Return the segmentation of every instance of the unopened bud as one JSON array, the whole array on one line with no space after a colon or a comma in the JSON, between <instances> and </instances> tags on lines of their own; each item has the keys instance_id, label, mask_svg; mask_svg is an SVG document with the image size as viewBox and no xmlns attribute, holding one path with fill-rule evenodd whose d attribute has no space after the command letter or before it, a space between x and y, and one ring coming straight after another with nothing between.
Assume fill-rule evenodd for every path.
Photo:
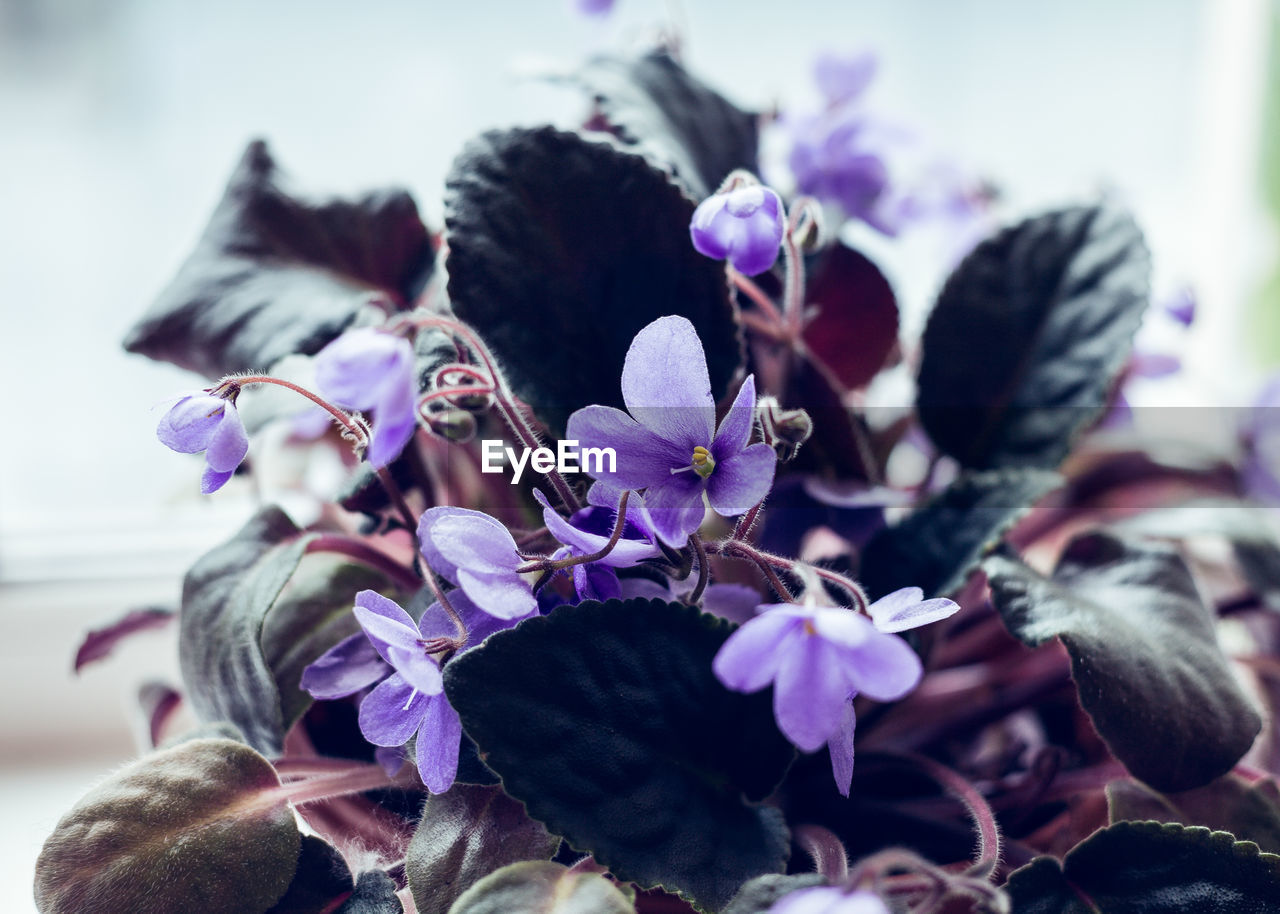
<instances>
[{"instance_id":1,"label":"unopened bud","mask_svg":"<svg viewBox=\"0 0 1280 914\"><path fill-rule=\"evenodd\" d=\"M796 456L801 445L809 439L813 431L813 423L808 413L802 409L782 409L775 398L765 397L760 400L762 426L766 441L773 446L781 462L788 462Z\"/></svg>"},{"instance_id":2,"label":"unopened bud","mask_svg":"<svg viewBox=\"0 0 1280 914\"><path fill-rule=\"evenodd\" d=\"M461 443L469 442L474 438L477 431L477 423L473 414L463 409L449 408L429 414L426 418L428 426L432 432L450 441Z\"/></svg>"}]
</instances>

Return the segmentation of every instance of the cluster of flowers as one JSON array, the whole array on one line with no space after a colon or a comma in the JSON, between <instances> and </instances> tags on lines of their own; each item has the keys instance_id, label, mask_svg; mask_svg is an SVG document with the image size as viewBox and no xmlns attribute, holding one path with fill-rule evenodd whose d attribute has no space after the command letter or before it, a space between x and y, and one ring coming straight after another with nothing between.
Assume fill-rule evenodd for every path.
<instances>
[{"instance_id":1,"label":"cluster of flowers","mask_svg":"<svg viewBox=\"0 0 1280 914\"><path fill-rule=\"evenodd\" d=\"M869 605L855 582L837 582L854 597L854 608L832 606L817 579L795 603L763 604L757 592L741 585L714 583L704 586L617 574L687 545L703 524L706 504L723 517L742 516L760 507L773 486L777 456L769 442L755 441L757 401L754 377L748 375L718 426L704 348L691 322L668 315L640 330L627 353L620 381L625 410L595 404L578 410L568 419L567 436L585 447L611 447L618 455L613 467L597 466L585 507L563 514L538 490L547 533L559 544L549 555L524 555L509 530L495 517L462 507L427 508L418 522L416 537L437 597L416 622L403 607L371 590L358 594L353 611L363 631L336 645L306 669L301 686L318 699L335 699L367 691L358 709L360 730L371 744L388 751L413 743L422 783L434 794L448 789L456 777L462 728L443 691L441 664L498 632L568 600L657 597L698 602L708 611L742 622L715 657L713 672L728 689L752 693L773 684L776 724L792 743L808 753L829 745L836 784L847 796L853 769L854 695L892 701L913 690L923 674L918 656L897 632L947 617L959 608L948 599L925 600L919 588L906 588ZM417 406L412 345L396 333L359 328L331 343L316 358L317 387L335 404L376 414L365 454L375 467L385 467L415 434ZM774 191L738 178L699 208L690 227L696 247L711 256L726 257L743 273L766 270L776 258L783 230L781 205ZM168 411L157 430L162 443L182 452L206 452L205 492L224 484L248 451L246 434L234 407L238 384L226 383L203 394L184 397ZM572 576L568 599L545 585L558 574ZM381 752L383 763L398 769L403 753ZM446 592L433 580L436 573L454 587Z\"/></svg>"}]
</instances>

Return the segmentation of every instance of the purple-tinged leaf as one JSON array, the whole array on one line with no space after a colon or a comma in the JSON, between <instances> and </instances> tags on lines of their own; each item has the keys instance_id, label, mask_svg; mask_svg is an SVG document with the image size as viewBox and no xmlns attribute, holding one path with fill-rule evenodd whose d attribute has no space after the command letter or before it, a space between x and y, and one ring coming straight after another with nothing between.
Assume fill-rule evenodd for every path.
<instances>
[{"instance_id":1,"label":"purple-tinged leaf","mask_svg":"<svg viewBox=\"0 0 1280 914\"><path fill-rule=\"evenodd\" d=\"M1129 215L1113 209L1094 206L1061 209L1022 221L980 244L957 268L940 293L924 333L917 405L921 421L935 445L967 467L982 469L1009 466L1056 468L1078 435L1106 405L1113 381L1125 364L1149 297L1150 258L1141 233Z\"/></svg>"},{"instance_id":2,"label":"purple-tinged leaf","mask_svg":"<svg viewBox=\"0 0 1280 914\"><path fill-rule=\"evenodd\" d=\"M1051 579L1043 577L1017 560L995 555L984 563L995 605L1009 631L1032 647L1057 637L1068 650L1080 702L1112 752L1134 776L1161 790L1186 790L1204 785L1231 769L1250 747L1262 726L1257 712L1241 691L1217 642L1213 615L1200 599L1196 584L1181 557L1171 549L1157 544L1125 541L1097 531L1077 537L1067 547Z\"/></svg>"},{"instance_id":3,"label":"purple-tinged leaf","mask_svg":"<svg viewBox=\"0 0 1280 914\"><path fill-rule=\"evenodd\" d=\"M705 349L713 394L721 398L742 361L741 342L723 266L698 254L689 243L688 227L695 206L661 171L609 141L595 141L546 127L488 132L470 143L456 160L447 181L448 293L456 314L477 329L504 364L517 394L544 419L560 429L570 412L593 403L622 407L619 382L625 357L637 332L661 316L676 314L691 320Z\"/></svg>"},{"instance_id":4,"label":"purple-tinged leaf","mask_svg":"<svg viewBox=\"0 0 1280 914\"><path fill-rule=\"evenodd\" d=\"M686 71L664 48L636 57L601 56L589 61L572 79L591 95L605 124L621 141L671 167L675 175L698 200L714 191L734 168L758 173L758 116L740 109Z\"/></svg>"},{"instance_id":5,"label":"purple-tinged leaf","mask_svg":"<svg viewBox=\"0 0 1280 914\"><path fill-rule=\"evenodd\" d=\"M406 860L406 874L419 914L446 914L459 896L485 876L506 865L529 860L546 860L555 855L561 839L548 833L543 825L529 818L523 805L507 796L501 788L457 784L444 794L429 796L423 807L421 820L410 843Z\"/></svg>"},{"instance_id":6,"label":"purple-tinged leaf","mask_svg":"<svg viewBox=\"0 0 1280 914\"><path fill-rule=\"evenodd\" d=\"M284 895L295 872L301 839L293 813L285 799L272 795L281 783L268 760L243 744L223 739L198 739L141 758L91 791L60 821L44 845L35 866L35 901L42 914L117 914L128 911L168 914L215 910L262 914Z\"/></svg>"},{"instance_id":7,"label":"purple-tinged leaf","mask_svg":"<svg viewBox=\"0 0 1280 914\"><path fill-rule=\"evenodd\" d=\"M159 746L163 741L165 731L174 713L181 707L182 695L167 684L153 681L144 683L139 687L137 696L140 709L146 722L149 742L152 748Z\"/></svg>"},{"instance_id":8,"label":"purple-tinged leaf","mask_svg":"<svg viewBox=\"0 0 1280 914\"><path fill-rule=\"evenodd\" d=\"M1275 899L1280 896L1280 857L1261 852L1254 843L1237 841L1228 833L1202 828L1152 822L1124 822L1099 830L1068 853L1060 863L1055 857L1039 857L1011 874L1006 887L1017 914L1065 914L1191 912L1198 914L1267 914L1275 910Z\"/></svg>"},{"instance_id":9,"label":"purple-tinged leaf","mask_svg":"<svg viewBox=\"0 0 1280 914\"><path fill-rule=\"evenodd\" d=\"M84 636L75 658L72 671L79 673L86 665L109 656L120 641L140 632L164 628L174 620L174 610L164 607L147 607L130 610L122 617L107 625L90 631Z\"/></svg>"},{"instance_id":10,"label":"purple-tinged leaf","mask_svg":"<svg viewBox=\"0 0 1280 914\"><path fill-rule=\"evenodd\" d=\"M811 268L813 272L806 291L806 305L817 309L816 315L805 325L803 337L806 348L831 369L846 389L858 389L868 384L885 365L898 343L899 311L892 288L877 266L858 251L837 243L821 254Z\"/></svg>"},{"instance_id":11,"label":"purple-tinged leaf","mask_svg":"<svg viewBox=\"0 0 1280 914\"><path fill-rule=\"evenodd\" d=\"M416 297L431 272L435 250L409 193L401 190L373 191L356 200L306 200L285 191L275 162L262 140L250 143L194 252L124 341L126 350L181 366L214 379L237 371L262 371L290 353L314 354L351 324L361 306L376 297L404 309Z\"/></svg>"}]
</instances>

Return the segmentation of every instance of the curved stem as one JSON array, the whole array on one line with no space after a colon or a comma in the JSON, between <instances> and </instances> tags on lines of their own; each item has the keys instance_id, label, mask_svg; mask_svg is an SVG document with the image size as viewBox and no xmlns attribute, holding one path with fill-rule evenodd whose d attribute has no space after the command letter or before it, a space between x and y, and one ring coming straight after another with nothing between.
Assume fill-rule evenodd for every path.
<instances>
[{"instance_id":1,"label":"curved stem","mask_svg":"<svg viewBox=\"0 0 1280 914\"><path fill-rule=\"evenodd\" d=\"M794 602L795 598L789 589L781 580L765 558L766 554L756 550L740 540L730 540L718 546L712 546L712 550L731 557L738 557L754 562L764 575L779 598L784 602Z\"/></svg>"},{"instance_id":2,"label":"curved stem","mask_svg":"<svg viewBox=\"0 0 1280 914\"><path fill-rule=\"evenodd\" d=\"M985 798L971 783L956 771L929 758L913 753L901 753L900 756L917 766L949 793L965 805L973 821L978 837L977 858L965 875L993 880L1000 857L1000 831L992 811Z\"/></svg>"},{"instance_id":3,"label":"curved stem","mask_svg":"<svg viewBox=\"0 0 1280 914\"><path fill-rule=\"evenodd\" d=\"M726 269L730 282L750 300L757 305L768 319L776 325L780 325L782 321L782 315L774 303L758 284L728 264Z\"/></svg>"},{"instance_id":4,"label":"curved stem","mask_svg":"<svg viewBox=\"0 0 1280 914\"><path fill-rule=\"evenodd\" d=\"M355 439L360 446L368 445L368 434L364 427L353 419L352 416L306 388L285 380L266 375L239 375L225 378L208 391L216 397L224 387L232 399L245 386L251 384L267 384L286 388L306 398L327 411L341 427Z\"/></svg>"},{"instance_id":5,"label":"curved stem","mask_svg":"<svg viewBox=\"0 0 1280 914\"><path fill-rule=\"evenodd\" d=\"M624 490L619 502L617 518L610 538L600 550L587 555L572 556L559 560L537 560L516 568L517 573L526 573L540 571L556 571L601 560L611 553L621 539L626 522L626 511L631 490Z\"/></svg>"},{"instance_id":6,"label":"curved stem","mask_svg":"<svg viewBox=\"0 0 1280 914\"><path fill-rule=\"evenodd\" d=\"M826 828L816 825L809 824L797 827L793 832L793 838L813 859L816 871L827 879L828 883L838 885L846 881L849 872L847 855L844 846L838 837Z\"/></svg>"},{"instance_id":7,"label":"curved stem","mask_svg":"<svg viewBox=\"0 0 1280 914\"><path fill-rule=\"evenodd\" d=\"M391 786L395 783L395 779L389 777L379 764L363 765L329 775L322 775L286 784L267 792L272 801L286 800L295 806Z\"/></svg>"},{"instance_id":8,"label":"curved stem","mask_svg":"<svg viewBox=\"0 0 1280 914\"><path fill-rule=\"evenodd\" d=\"M307 544L306 553L326 552L346 555L371 567L385 574L405 590L417 591L423 583L421 575L405 567L384 553L370 546L362 540L338 534L321 534Z\"/></svg>"},{"instance_id":9,"label":"curved stem","mask_svg":"<svg viewBox=\"0 0 1280 914\"><path fill-rule=\"evenodd\" d=\"M758 503L739 519L736 525L731 538L737 540L745 540L749 534L754 523L763 505L763 501Z\"/></svg>"},{"instance_id":10,"label":"curved stem","mask_svg":"<svg viewBox=\"0 0 1280 914\"><path fill-rule=\"evenodd\" d=\"M698 578L693 590L689 595L687 602L691 605L699 604L707 586L709 578L709 565L707 552L704 544L699 534L695 531L690 538L697 557L698 569Z\"/></svg>"}]
</instances>

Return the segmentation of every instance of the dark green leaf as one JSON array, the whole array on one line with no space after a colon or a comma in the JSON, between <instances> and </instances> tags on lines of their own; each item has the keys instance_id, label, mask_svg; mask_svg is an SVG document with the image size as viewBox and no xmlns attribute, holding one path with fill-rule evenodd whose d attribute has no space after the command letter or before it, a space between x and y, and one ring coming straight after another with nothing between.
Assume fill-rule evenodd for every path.
<instances>
[{"instance_id":1,"label":"dark green leaf","mask_svg":"<svg viewBox=\"0 0 1280 914\"><path fill-rule=\"evenodd\" d=\"M284 894L294 874L300 847L300 837L291 807L274 793L280 782L271 764L251 748L230 740L207 739L188 742L147 756L118 772L83 798L59 823L45 844L36 863L35 900L41 914L187 914L194 911L232 911L255 914L267 911Z\"/></svg>"},{"instance_id":2,"label":"dark green leaf","mask_svg":"<svg viewBox=\"0 0 1280 914\"><path fill-rule=\"evenodd\" d=\"M336 910L334 914L403 914L403 906L396 894L397 889L395 881L386 873L380 870L372 870L359 875L353 894Z\"/></svg>"},{"instance_id":3,"label":"dark green leaf","mask_svg":"<svg viewBox=\"0 0 1280 914\"><path fill-rule=\"evenodd\" d=\"M636 332L659 317L678 313L695 325L706 351L713 392L720 399L742 361L741 344L723 266L695 252L688 239L693 204L666 176L638 156L623 152L613 142L593 141L549 128L490 131L468 145L456 161L447 182L448 290L456 315L476 328L507 368L516 392L546 421L560 428L571 411L594 402L621 407L620 377L624 358Z\"/></svg>"},{"instance_id":4,"label":"dark green leaf","mask_svg":"<svg viewBox=\"0 0 1280 914\"><path fill-rule=\"evenodd\" d=\"M315 353L351 323L362 305L376 296L402 307L414 298L430 274L435 250L409 193L401 190L374 191L356 200L304 200L287 192L265 143L256 140L249 145L194 252L125 340L125 349L215 378L238 371L264 371L285 355Z\"/></svg>"},{"instance_id":5,"label":"dark green leaf","mask_svg":"<svg viewBox=\"0 0 1280 914\"><path fill-rule=\"evenodd\" d=\"M802 889L826 884L826 880L820 875L815 873L793 875L784 875L772 874L754 878L744 885L721 914L768 914L774 904L783 896Z\"/></svg>"},{"instance_id":6,"label":"dark green leaf","mask_svg":"<svg viewBox=\"0 0 1280 914\"><path fill-rule=\"evenodd\" d=\"M1102 532L1080 535L1068 545L1050 581L1015 560L998 555L984 562L995 604L1011 633L1033 647L1057 636L1069 652L1080 701L1113 753L1137 777L1160 790L1187 790L1207 783L1232 768L1260 731L1260 718L1239 688L1217 643L1213 615L1202 602L1186 565L1173 549L1154 543L1128 542Z\"/></svg>"},{"instance_id":7,"label":"dark green leaf","mask_svg":"<svg viewBox=\"0 0 1280 914\"><path fill-rule=\"evenodd\" d=\"M1223 538L1230 543L1243 576L1261 599L1274 609L1280 610L1280 545L1268 519L1269 510L1236 500L1207 498L1197 499L1174 506L1158 508L1124 520L1116 526L1123 530L1155 537L1177 539L1196 536L1214 536Z\"/></svg>"},{"instance_id":8,"label":"dark green leaf","mask_svg":"<svg viewBox=\"0 0 1280 914\"><path fill-rule=\"evenodd\" d=\"M545 861L530 861L510 865L487 876L464 893L449 910L449 914L635 914L635 909L625 896L604 877L595 873L576 873L562 865Z\"/></svg>"},{"instance_id":9,"label":"dark green leaf","mask_svg":"<svg viewBox=\"0 0 1280 914\"><path fill-rule=\"evenodd\" d=\"M782 870L790 845L779 811L747 802L769 796L794 755L774 725L768 691L746 696L724 690L711 672L711 661L732 627L683 604L634 599L563 607L491 637L486 644L457 658L445 667L446 692L488 765L501 775L506 792L525 803L530 814L628 882L677 891L709 910L720 910L748 878Z\"/></svg>"},{"instance_id":10,"label":"dark green leaf","mask_svg":"<svg viewBox=\"0 0 1280 914\"><path fill-rule=\"evenodd\" d=\"M1061 485L1063 480L1055 473L1037 470L1013 469L965 474L896 525L878 532L863 550L859 572L861 581L875 600L902 587L919 586L930 596L943 596L957 591L985 556L996 547L1005 533L1041 498Z\"/></svg>"},{"instance_id":11,"label":"dark green leaf","mask_svg":"<svg viewBox=\"0 0 1280 914\"><path fill-rule=\"evenodd\" d=\"M485 876L507 865L522 861L551 859L561 840L549 834L541 824L529 818L522 804L510 798L500 788L457 784L444 794L428 797L424 804L421 820L407 850L406 873L419 914L445 914L460 895Z\"/></svg>"},{"instance_id":12,"label":"dark green leaf","mask_svg":"<svg viewBox=\"0 0 1280 914\"><path fill-rule=\"evenodd\" d=\"M336 900L352 892L355 883L341 854L324 840L312 835L302 836L301 849L293 879L285 895L269 910L268 914L319 914L330 909Z\"/></svg>"},{"instance_id":13,"label":"dark green leaf","mask_svg":"<svg viewBox=\"0 0 1280 914\"><path fill-rule=\"evenodd\" d=\"M197 713L206 721L229 721L240 727L251 746L269 754L279 752L285 729L280 694L260 643L265 619L302 557L312 535L304 535L280 509L272 506L263 509L236 535L201 558L185 576L180 617L179 660L187 692Z\"/></svg>"},{"instance_id":14,"label":"dark green leaf","mask_svg":"<svg viewBox=\"0 0 1280 914\"><path fill-rule=\"evenodd\" d=\"M1151 820L1203 826L1232 833L1237 839L1255 842L1262 850L1272 853L1280 852L1280 797L1275 780L1267 779L1252 785L1235 775L1230 774L1200 788L1166 795L1157 792L1139 782L1127 779L1113 782L1106 787L1111 821L1132 820Z\"/></svg>"},{"instance_id":15,"label":"dark green leaf","mask_svg":"<svg viewBox=\"0 0 1280 914\"><path fill-rule=\"evenodd\" d=\"M1267 914L1274 911L1276 899L1280 897L1280 857L1260 852L1255 844L1235 841L1231 835L1202 828L1150 822L1123 822L1100 830L1068 853L1061 865L1052 857L1040 857L1013 873L1007 885L1015 914L1230 914Z\"/></svg>"},{"instance_id":16,"label":"dark green leaf","mask_svg":"<svg viewBox=\"0 0 1280 914\"><path fill-rule=\"evenodd\" d=\"M1113 381L1126 360L1149 295L1149 256L1139 229L1127 214L1103 207L1076 207L1053 211L1017 224L979 245L958 267L942 290L925 331L917 401L920 420L936 445L966 466L980 468L1010 466L1057 467L1078 432L1092 421L1105 404Z\"/></svg>"},{"instance_id":17,"label":"dark green leaf","mask_svg":"<svg viewBox=\"0 0 1280 914\"><path fill-rule=\"evenodd\" d=\"M671 166L676 175L698 200L714 192L732 170L739 168L758 173L758 116L741 110L685 70L664 48L636 57L601 56L590 61L576 73L573 79L591 94L606 125L623 141Z\"/></svg>"},{"instance_id":18,"label":"dark green leaf","mask_svg":"<svg viewBox=\"0 0 1280 914\"><path fill-rule=\"evenodd\" d=\"M302 715L313 699L298 686L304 668L341 640L359 630L351 611L355 594L365 589L385 590L389 583L380 572L333 555L313 555L305 557L279 597L272 603L262 624L260 639L263 654L278 691L284 730L288 730Z\"/></svg>"}]
</instances>

